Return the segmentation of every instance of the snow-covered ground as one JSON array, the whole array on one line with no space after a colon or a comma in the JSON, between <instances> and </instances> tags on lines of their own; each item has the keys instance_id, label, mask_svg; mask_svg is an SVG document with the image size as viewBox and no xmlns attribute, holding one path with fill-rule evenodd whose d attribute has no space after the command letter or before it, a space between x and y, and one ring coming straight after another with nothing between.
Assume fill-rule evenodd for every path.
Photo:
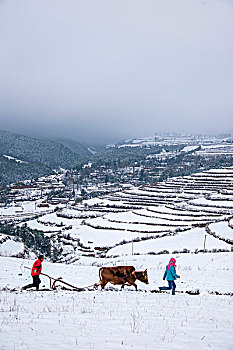
<instances>
[{"instance_id":1,"label":"snow-covered ground","mask_svg":"<svg viewBox=\"0 0 233 350\"><path fill-rule=\"evenodd\" d=\"M64 280L79 287L88 286L98 281L98 270L101 265L133 265L139 270L148 268L149 286L138 282L139 292L135 292L133 287L126 287L122 292L117 285L113 290L108 288L104 290L77 292L59 290L53 291L26 291L20 292L19 288L30 281L30 271L23 266L31 267L33 261L11 258L0 258L1 269L0 290L1 309L0 314L0 350L20 349L24 350L55 349L94 349L98 350L121 349L149 350L158 349L184 349L191 350L200 349L231 350L233 345L233 315L232 311L233 299L227 295L212 295L207 292L217 291L224 293L231 292L233 287L232 272L232 253L218 253L220 254L187 255L175 255L177 262L177 271L181 277L177 282L177 291L200 289L200 295L192 295L177 293L174 297L169 293L156 294L150 292L165 283L162 279L164 269L171 255L155 256L133 256L116 259L105 259L81 258L75 265L54 264L44 261L43 266L43 272L55 277L63 276ZM47 277L41 276L42 283L47 289L49 285ZM13 292L9 290L14 287L19 291Z\"/></svg>"},{"instance_id":2,"label":"snow-covered ground","mask_svg":"<svg viewBox=\"0 0 233 350\"><path fill-rule=\"evenodd\" d=\"M233 202L229 201L219 200L220 201L216 200L212 201L208 199L204 198L200 198L190 201L190 203L192 203L196 205L200 205L198 204L209 207L210 206L222 208L223 207L224 209L224 207L233 209Z\"/></svg>"},{"instance_id":3,"label":"snow-covered ground","mask_svg":"<svg viewBox=\"0 0 233 350\"><path fill-rule=\"evenodd\" d=\"M48 208L38 207L38 203L39 205L40 201L30 201L26 202L23 201L19 203L21 204L14 204L8 207L0 207L0 215L4 217L6 217L10 215L24 215L28 213L32 214L37 214L42 213L49 212Z\"/></svg>"},{"instance_id":4,"label":"snow-covered ground","mask_svg":"<svg viewBox=\"0 0 233 350\"><path fill-rule=\"evenodd\" d=\"M222 180L221 171L217 169L181 178L174 178L153 187L135 188L103 197L87 200L77 206L59 205L62 210L55 212L51 205L49 209L38 207L39 201L22 202L0 210L2 220L23 218L21 225L26 223L30 228L42 230L48 236L57 231L60 243L64 242L63 255L69 261L76 261L72 264L43 262L43 272L53 277L63 277L65 281L79 287L90 286L99 281L99 268L103 266L132 265L138 270L148 270L149 286L137 281L139 291L135 292L133 287L126 287L122 292L118 286L107 286L106 290L76 292L63 290L59 288L55 291L20 291L21 287L31 282L30 271L33 261L8 256L22 254L25 247L20 240L1 234L0 255L0 350L79 349L94 349L98 350L125 349L146 350L173 349L180 350L221 349L228 350L233 349L233 315L232 308L233 274L232 243L223 239L232 240L232 220L233 209L231 196L223 191L229 191L233 182L232 168L222 170L222 175L227 177L226 182ZM173 297L170 292L159 294L151 292L166 283L162 278L165 267L173 255L177 260L177 272L181 277L177 282L177 294ZM105 258L98 257L104 247L112 247ZM41 275L42 288L49 288L49 279ZM228 252L196 253L205 247L208 251L227 250ZM185 291L193 291L200 290L200 295L187 295ZM185 249L191 252L179 253ZM166 250L170 254L160 254Z\"/></svg>"},{"instance_id":5,"label":"snow-covered ground","mask_svg":"<svg viewBox=\"0 0 233 350\"><path fill-rule=\"evenodd\" d=\"M16 162L28 164L28 162L17 159L14 157L6 155L3 154L3 157L8 158L10 160L14 160Z\"/></svg>"},{"instance_id":6,"label":"snow-covered ground","mask_svg":"<svg viewBox=\"0 0 233 350\"><path fill-rule=\"evenodd\" d=\"M52 226L47 226L42 223L38 222L35 218L35 220L28 221L27 223L28 227L32 228L30 229L35 229L43 231L46 233L47 232L58 232L60 228Z\"/></svg>"},{"instance_id":7,"label":"snow-covered ground","mask_svg":"<svg viewBox=\"0 0 233 350\"><path fill-rule=\"evenodd\" d=\"M229 224L226 221L215 223L209 225L210 229L216 234L216 236L233 241L233 229L227 225Z\"/></svg>"},{"instance_id":8,"label":"snow-covered ground","mask_svg":"<svg viewBox=\"0 0 233 350\"><path fill-rule=\"evenodd\" d=\"M108 252L108 256L122 254L126 255L130 255L133 249L134 254L139 254L158 253L165 250L169 251L171 253L174 251L181 251L185 249L189 250L190 252L194 252L197 250L204 249L204 245L206 250L219 249L227 249L230 251L232 245L226 243L210 235L207 235L205 229L201 228L193 228L193 229L180 233L174 236L170 236L164 237L160 239L152 239L140 242L134 242L132 247L132 243L129 243L122 246L118 246L109 250Z\"/></svg>"},{"instance_id":9,"label":"snow-covered ground","mask_svg":"<svg viewBox=\"0 0 233 350\"><path fill-rule=\"evenodd\" d=\"M24 245L22 242L11 240L13 239L8 239L7 235L0 234L0 240L3 239L3 243L0 244L0 256L16 256L21 253L21 255L24 251Z\"/></svg>"}]
</instances>

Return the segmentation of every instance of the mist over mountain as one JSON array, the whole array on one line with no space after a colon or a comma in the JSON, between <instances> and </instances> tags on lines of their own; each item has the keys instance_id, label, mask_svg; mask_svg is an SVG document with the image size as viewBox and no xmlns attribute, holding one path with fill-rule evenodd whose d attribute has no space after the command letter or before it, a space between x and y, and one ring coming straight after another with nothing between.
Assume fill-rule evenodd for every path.
<instances>
[{"instance_id":1,"label":"mist over mountain","mask_svg":"<svg viewBox=\"0 0 233 350\"><path fill-rule=\"evenodd\" d=\"M152 131L163 132L202 133L224 133L233 131L233 101L232 97L233 85L232 63L233 59L233 2L228 0L181 0L174 1L150 0L145 2L132 0L122 1L79 1L75 0L63 1L48 0L32 1L0 1L0 124L2 129L38 137L64 137L88 143L114 143L122 139L146 136Z\"/></svg>"}]
</instances>

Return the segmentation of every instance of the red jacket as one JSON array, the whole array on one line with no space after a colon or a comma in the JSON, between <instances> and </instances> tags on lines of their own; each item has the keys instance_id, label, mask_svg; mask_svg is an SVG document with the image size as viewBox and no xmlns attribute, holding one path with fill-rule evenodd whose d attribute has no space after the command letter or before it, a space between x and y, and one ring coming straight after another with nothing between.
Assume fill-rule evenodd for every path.
<instances>
[{"instance_id":1,"label":"red jacket","mask_svg":"<svg viewBox=\"0 0 233 350\"><path fill-rule=\"evenodd\" d=\"M32 268L31 272L31 276L35 276L40 274L42 269L42 267L41 260L39 259L35 261Z\"/></svg>"}]
</instances>

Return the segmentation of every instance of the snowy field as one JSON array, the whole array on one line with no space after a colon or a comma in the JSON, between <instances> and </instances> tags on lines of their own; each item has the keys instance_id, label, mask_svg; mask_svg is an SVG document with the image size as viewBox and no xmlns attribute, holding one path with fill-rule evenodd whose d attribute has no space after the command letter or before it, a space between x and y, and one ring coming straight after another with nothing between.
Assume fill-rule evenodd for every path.
<instances>
[{"instance_id":1,"label":"snowy field","mask_svg":"<svg viewBox=\"0 0 233 350\"><path fill-rule=\"evenodd\" d=\"M38 207L39 201L32 201L28 202L20 202L20 205L15 205L13 204L12 206L4 208L5 207L0 207L0 214L1 216L16 215L31 213L37 213L35 214L51 211L47 209L49 208Z\"/></svg>"},{"instance_id":2,"label":"snowy field","mask_svg":"<svg viewBox=\"0 0 233 350\"><path fill-rule=\"evenodd\" d=\"M107 285L106 290L86 290L81 292L67 291L59 287L55 290L33 291L21 291L21 287L31 282L30 269L34 260L30 260L12 257L17 255L34 257L33 252L25 253L25 247L20 240L0 233L0 350L55 350L86 349L105 350L120 349L151 350L169 349L184 350L221 350L233 350L233 278L233 261L232 242L233 206L231 190L233 182L233 168L213 170L181 178L174 178L157 185L137 188L84 201L78 205L59 205L61 210L55 211L55 207L50 206L49 210L38 206L41 201L21 202L13 206L0 208L1 220L15 220L21 225L27 224L31 229L41 229L49 238L54 232L63 248L63 261L74 262L71 264L43 262L43 272L55 278L61 277L67 282L78 287L92 286L99 281L99 268L103 266L133 265L139 271L148 269L149 286L137 281L139 292L134 291L134 287L127 286L120 292L120 286ZM162 280L165 267L172 256L177 259L177 272L181 277L177 282L177 293L173 297L170 292L158 293L158 287L168 283ZM41 275L41 289L49 289L49 279ZM185 292L198 290L200 294L190 295ZM209 253L199 252L205 248Z\"/></svg>"},{"instance_id":3,"label":"snowy field","mask_svg":"<svg viewBox=\"0 0 233 350\"><path fill-rule=\"evenodd\" d=\"M134 242L132 247L132 243L125 244L122 246L118 246L108 251L108 256L122 254L126 255L130 255L133 248L134 254L139 254L158 253L162 251L167 250L171 253L174 251L183 251L181 250L186 249L194 253L196 249L199 250L204 248L204 241L205 243L205 249L209 250L216 249L224 249L231 250L231 245L219 240L211 235L207 235L205 229L201 228L194 228L184 232L182 232L177 235L164 237L160 239L152 239L141 242Z\"/></svg>"},{"instance_id":4,"label":"snowy field","mask_svg":"<svg viewBox=\"0 0 233 350\"><path fill-rule=\"evenodd\" d=\"M11 239L6 239L8 238L7 235L0 234L0 242L4 242L0 244L0 256L15 256L21 253L23 254L24 250L24 245L22 242L18 242Z\"/></svg>"},{"instance_id":5,"label":"snowy field","mask_svg":"<svg viewBox=\"0 0 233 350\"><path fill-rule=\"evenodd\" d=\"M1 308L0 317L0 349L8 350L19 349L26 350L51 349L97 349L133 349L137 350L172 349L223 349L230 350L233 346L233 315L232 311L233 301L232 297L227 295L212 295L211 292L228 293L232 292L233 286L232 274L233 270L232 253L220 253L216 254L191 254L175 255L177 262L177 271L181 277L177 282L177 292L199 289L200 295L190 295L183 293L178 293L173 297L170 293L150 293L165 283L162 279L163 271L171 255L155 256L134 256L111 259L82 258L73 265L43 263L43 272L55 277L63 276L64 280L79 287L83 287L91 285L98 281L98 270L101 265L109 266L114 265L134 265L137 270L148 269L149 286L138 281L139 292L135 292L133 287L125 287L125 291L120 291L120 287L114 286L113 290L109 287L105 290L79 292L65 291L58 289L54 291L20 291L21 286L30 282L30 271L23 266L31 267L33 261L11 258L0 258L1 268L0 291ZM42 287L49 287L48 278L41 275ZM16 288L16 292L11 292L10 288Z\"/></svg>"},{"instance_id":6,"label":"snowy field","mask_svg":"<svg viewBox=\"0 0 233 350\"><path fill-rule=\"evenodd\" d=\"M224 221L225 222L220 222L212 224L209 225L210 229L216 234L216 236L233 241L233 229L229 227L228 223Z\"/></svg>"}]
</instances>

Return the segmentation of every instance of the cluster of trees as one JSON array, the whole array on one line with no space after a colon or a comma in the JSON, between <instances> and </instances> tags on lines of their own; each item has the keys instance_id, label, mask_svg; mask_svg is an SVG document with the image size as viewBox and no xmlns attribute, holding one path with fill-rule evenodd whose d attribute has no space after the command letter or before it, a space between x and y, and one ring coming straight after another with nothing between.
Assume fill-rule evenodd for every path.
<instances>
[{"instance_id":1,"label":"cluster of trees","mask_svg":"<svg viewBox=\"0 0 233 350\"><path fill-rule=\"evenodd\" d=\"M193 173L206 170L217 168L232 166L233 164L233 156L225 156L220 154L213 156L208 156L204 157L199 155L187 153L188 154L180 154L173 158L168 159L166 168L163 171L159 178L159 181L163 181L167 179L172 177L183 176L187 176Z\"/></svg>"},{"instance_id":2,"label":"cluster of trees","mask_svg":"<svg viewBox=\"0 0 233 350\"><path fill-rule=\"evenodd\" d=\"M74 141L69 141L38 139L5 131L0 131L0 185L7 184L21 180L24 180L34 178L52 173L52 169L65 168L70 168L76 165L78 162L88 158L91 153L88 149L89 148ZM6 155L14 158L13 159L9 159L3 156Z\"/></svg>"},{"instance_id":3,"label":"cluster of trees","mask_svg":"<svg viewBox=\"0 0 233 350\"><path fill-rule=\"evenodd\" d=\"M32 251L37 255L42 254L54 261L58 260L62 251L52 245L50 238L44 235L43 231L38 230L29 228L26 223L20 227L14 224L0 223L0 232L7 235L19 237L24 244Z\"/></svg>"},{"instance_id":4,"label":"cluster of trees","mask_svg":"<svg viewBox=\"0 0 233 350\"><path fill-rule=\"evenodd\" d=\"M113 169L117 170L118 168L127 167L134 167L136 162L138 165L151 165L155 163L156 158L151 158L151 162L148 156L153 156L160 153L164 150L167 152L177 152L182 149L185 145L158 145L154 146L146 147L148 146L136 147L126 147L105 149L95 154L91 160L95 168L102 166Z\"/></svg>"},{"instance_id":5,"label":"cluster of trees","mask_svg":"<svg viewBox=\"0 0 233 350\"><path fill-rule=\"evenodd\" d=\"M52 168L43 164L36 162L24 163L16 162L15 160L6 158L2 155L0 155L0 186L11 183L15 183L15 182L33 178L37 178L39 176L47 175L52 173Z\"/></svg>"},{"instance_id":6,"label":"cluster of trees","mask_svg":"<svg viewBox=\"0 0 233 350\"><path fill-rule=\"evenodd\" d=\"M89 158L90 166L84 166L86 163L80 161L74 169L75 174L74 181L77 185L84 185L90 177L91 173L96 172L98 173L96 180L92 178L93 182L115 183L124 180L130 180L129 176L124 176L124 171L121 169L130 168L134 169L132 176L135 180L152 182L151 178L144 169L137 170L141 167L149 167L153 168L151 172L157 173L156 167L161 166L161 160L154 157L162 152L162 151L178 153L185 145L165 145L161 146L157 145L158 146L128 147L103 149Z\"/></svg>"}]
</instances>

